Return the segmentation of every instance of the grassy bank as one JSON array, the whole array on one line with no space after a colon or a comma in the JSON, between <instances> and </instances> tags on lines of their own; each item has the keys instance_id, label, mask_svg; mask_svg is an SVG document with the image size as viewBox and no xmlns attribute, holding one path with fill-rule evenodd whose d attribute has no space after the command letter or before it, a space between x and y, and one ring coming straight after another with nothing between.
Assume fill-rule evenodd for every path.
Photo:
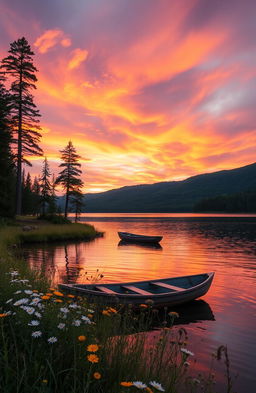
<instances>
[{"instance_id":1,"label":"grassy bank","mask_svg":"<svg viewBox=\"0 0 256 393\"><path fill-rule=\"evenodd\" d=\"M124 393L141 392L154 393L163 391L174 393L215 392L215 387L211 369L202 377L192 367L195 356L190 352L188 339L185 329L172 329L172 320L178 316L174 313L167 313L163 328L159 330L154 339L148 339L148 335L140 332L148 328L156 311L152 305L142 305L139 313L135 314L130 306L125 309L118 305L114 308L89 304L83 298L59 292L57 288L51 288L49 283L37 272L31 271L23 260L18 260L13 256L12 245L28 241L44 241L51 232L51 239L57 240L52 227L45 224L45 229L41 227L29 232L22 231L22 228L0 228L0 370L0 391L7 393ZM76 232L80 226L66 225ZM65 228L65 236L70 236L69 228ZM231 392L231 387L227 384L227 391Z\"/></svg>"}]
</instances>

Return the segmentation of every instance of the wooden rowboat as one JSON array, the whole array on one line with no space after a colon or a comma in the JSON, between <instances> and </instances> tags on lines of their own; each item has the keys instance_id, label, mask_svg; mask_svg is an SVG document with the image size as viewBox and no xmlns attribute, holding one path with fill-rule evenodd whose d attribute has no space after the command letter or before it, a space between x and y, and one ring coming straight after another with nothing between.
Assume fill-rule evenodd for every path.
<instances>
[{"instance_id":1,"label":"wooden rowboat","mask_svg":"<svg viewBox=\"0 0 256 393\"><path fill-rule=\"evenodd\" d=\"M126 232L118 232L118 234L121 240L132 242L151 243L158 243L162 240L162 236L150 236L134 234Z\"/></svg>"},{"instance_id":2,"label":"wooden rowboat","mask_svg":"<svg viewBox=\"0 0 256 393\"><path fill-rule=\"evenodd\" d=\"M213 272L209 273L169 278L158 280L151 280L135 282L106 284L59 284L59 288L74 294L87 296L90 301L114 304L133 304L138 305L152 300L154 306L162 306L164 305L171 306L185 303L200 297L206 294L210 287L214 276Z\"/></svg>"}]
</instances>

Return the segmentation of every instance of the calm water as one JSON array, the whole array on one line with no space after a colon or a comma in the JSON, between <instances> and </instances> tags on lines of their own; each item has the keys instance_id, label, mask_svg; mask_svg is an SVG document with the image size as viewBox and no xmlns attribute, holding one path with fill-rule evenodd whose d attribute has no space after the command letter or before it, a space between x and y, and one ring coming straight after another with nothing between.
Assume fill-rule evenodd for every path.
<instances>
[{"instance_id":1,"label":"calm water","mask_svg":"<svg viewBox=\"0 0 256 393\"><path fill-rule=\"evenodd\" d=\"M239 375L235 383L236 390L240 393L255 393L256 379L255 367L256 355L256 341L255 337L256 317L256 216L234 216L217 215L211 216L196 214L98 214L84 214L83 221L93 224L98 230L106 232L104 237L88 243L66 244L27 248L25 254L31 265L42 270L56 282L83 282L86 278L103 274L102 282L120 282L162 278L166 277L215 271L215 277L209 292L199 301L179 309L181 326L185 327L190 336L189 349L195 353L197 360L196 369L201 371L210 363L211 355L219 345L223 344L228 346L233 375L238 372ZM164 235L160 248L132 244L124 245L119 241L117 230L150 235Z\"/></svg>"}]
</instances>

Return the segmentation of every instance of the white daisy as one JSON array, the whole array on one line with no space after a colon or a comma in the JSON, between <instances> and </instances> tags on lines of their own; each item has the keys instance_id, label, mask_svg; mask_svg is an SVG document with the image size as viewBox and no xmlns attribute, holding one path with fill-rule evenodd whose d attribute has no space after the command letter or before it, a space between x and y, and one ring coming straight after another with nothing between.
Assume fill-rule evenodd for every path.
<instances>
[{"instance_id":1,"label":"white daisy","mask_svg":"<svg viewBox=\"0 0 256 393\"><path fill-rule=\"evenodd\" d=\"M81 325L81 321L79 320L74 320L72 323L73 326L79 327Z\"/></svg>"},{"instance_id":2,"label":"white daisy","mask_svg":"<svg viewBox=\"0 0 256 393\"><path fill-rule=\"evenodd\" d=\"M150 385L159 391L163 392L165 391L160 383L155 382L157 381L152 381L148 383L150 384Z\"/></svg>"},{"instance_id":3,"label":"white daisy","mask_svg":"<svg viewBox=\"0 0 256 393\"><path fill-rule=\"evenodd\" d=\"M14 306L19 306L25 304L27 304L30 300L27 298L23 298L21 299L20 299L14 303Z\"/></svg>"},{"instance_id":4,"label":"white daisy","mask_svg":"<svg viewBox=\"0 0 256 393\"><path fill-rule=\"evenodd\" d=\"M35 331L33 332L32 332L31 336L35 338L41 337L42 333L41 331Z\"/></svg>"},{"instance_id":5,"label":"white daisy","mask_svg":"<svg viewBox=\"0 0 256 393\"><path fill-rule=\"evenodd\" d=\"M29 322L28 325L29 326L37 326L41 323L40 322L36 320L33 320Z\"/></svg>"},{"instance_id":6,"label":"white daisy","mask_svg":"<svg viewBox=\"0 0 256 393\"><path fill-rule=\"evenodd\" d=\"M81 319L87 324L91 324L92 322L88 317L83 315L82 317L81 315Z\"/></svg>"},{"instance_id":7,"label":"white daisy","mask_svg":"<svg viewBox=\"0 0 256 393\"><path fill-rule=\"evenodd\" d=\"M37 318L41 319L39 318L42 318L42 314L38 312L35 312L34 314Z\"/></svg>"},{"instance_id":8,"label":"white daisy","mask_svg":"<svg viewBox=\"0 0 256 393\"><path fill-rule=\"evenodd\" d=\"M24 290L24 294L25 293L30 295L33 294L33 291L31 290Z\"/></svg>"},{"instance_id":9,"label":"white daisy","mask_svg":"<svg viewBox=\"0 0 256 393\"><path fill-rule=\"evenodd\" d=\"M52 344L57 342L58 341L56 337L52 336L54 337L50 337L47 341L48 341L48 343Z\"/></svg>"},{"instance_id":10,"label":"white daisy","mask_svg":"<svg viewBox=\"0 0 256 393\"><path fill-rule=\"evenodd\" d=\"M57 328L61 329L61 330L65 328L66 324L65 326L65 323L59 323L57 327Z\"/></svg>"},{"instance_id":11,"label":"white daisy","mask_svg":"<svg viewBox=\"0 0 256 393\"><path fill-rule=\"evenodd\" d=\"M21 290L17 290L14 294L20 294L22 291Z\"/></svg>"},{"instance_id":12,"label":"white daisy","mask_svg":"<svg viewBox=\"0 0 256 393\"><path fill-rule=\"evenodd\" d=\"M185 353L187 355L194 356L194 353L185 348L181 348L181 352Z\"/></svg>"},{"instance_id":13,"label":"white daisy","mask_svg":"<svg viewBox=\"0 0 256 393\"><path fill-rule=\"evenodd\" d=\"M21 308L30 315L32 315L35 311L36 310L32 307L24 306L19 307Z\"/></svg>"},{"instance_id":14,"label":"white daisy","mask_svg":"<svg viewBox=\"0 0 256 393\"><path fill-rule=\"evenodd\" d=\"M147 385L139 381L134 381L136 382L132 382L134 386L138 388L139 389L143 389L147 388Z\"/></svg>"},{"instance_id":15,"label":"white daisy","mask_svg":"<svg viewBox=\"0 0 256 393\"><path fill-rule=\"evenodd\" d=\"M80 308L80 306L79 306L75 303L71 303L69 306L69 308L74 309Z\"/></svg>"},{"instance_id":16,"label":"white daisy","mask_svg":"<svg viewBox=\"0 0 256 393\"><path fill-rule=\"evenodd\" d=\"M60 311L65 314L69 312L69 309L65 307L61 308L60 307Z\"/></svg>"},{"instance_id":17,"label":"white daisy","mask_svg":"<svg viewBox=\"0 0 256 393\"><path fill-rule=\"evenodd\" d=\"M8 304L12 302L13 300L14 299L10 299L6 301L6 304Z\"/></svg>"}]
</instances>

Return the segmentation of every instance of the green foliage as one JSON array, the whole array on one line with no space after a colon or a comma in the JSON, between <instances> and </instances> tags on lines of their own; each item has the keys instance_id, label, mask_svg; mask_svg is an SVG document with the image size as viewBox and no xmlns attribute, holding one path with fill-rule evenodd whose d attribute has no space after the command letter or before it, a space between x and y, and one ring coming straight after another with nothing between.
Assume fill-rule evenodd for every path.
<instances>
[{"instance_id":1,"label":"green foliage","mask_svg":"<svg viewBox=\"0 0 256 393\"><path fill-rule=\"evenodd\" d=\"M256 192L243 192L245 193L240 193L228 195L222 195L215 197L211 198L207 198L200 201L194 206L194 212L215 212L238 213L242 212L245 213L256 213Z\"/></svg>"},{"instance_id":2,"label":"green foliage","mask_svg":"<svg viewBox=\"0 0 256 393\"><path fill-rule=\"evenodd\" d=\"M71 221L67 218L61 215L55 214L47 214L45 215L41 215L37 218L40 220L45 220L53 224L71 224Z\"/></svg>"}]
</instances>

